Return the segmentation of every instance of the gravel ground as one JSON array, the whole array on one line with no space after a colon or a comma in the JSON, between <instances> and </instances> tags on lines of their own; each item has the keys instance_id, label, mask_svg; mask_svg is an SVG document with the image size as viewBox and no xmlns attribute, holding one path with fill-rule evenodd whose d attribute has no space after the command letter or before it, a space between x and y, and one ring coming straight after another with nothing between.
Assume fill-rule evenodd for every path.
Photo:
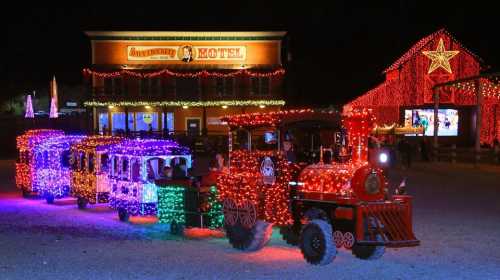
<instances>
[{"instance_id":1,"label":"gravel ground","mask_svg":"<svg viewBox=\"0 0 500 280\"><path fill-rule=\"evenodd\" d=\"M270 245L256 253L243 253L233 250L225 238L198 240L190 240L166 234L162 225L146 224L139 220L134 223L120 223L114 212L102 206L94 207L84 211L77 210L73 199L57 201L55 205L48 205L42 200L23 199L14 186L13 161L0 161L0 279L192 279L442 279L500 279L500 169L495 167L483 167L478 170L466 165L432 164L416 164L411 171L391 170L391 181L395 184L404 176L408 178L407 187L409 193L414 195L414 225L415 233L422 243L419 247L387 250L383 258L375 261L365 261L354 258L348 251L340 250L333 264L321 267L306 264L297 248L286 245L275 230Z\"/></svg>"}]
</instances>

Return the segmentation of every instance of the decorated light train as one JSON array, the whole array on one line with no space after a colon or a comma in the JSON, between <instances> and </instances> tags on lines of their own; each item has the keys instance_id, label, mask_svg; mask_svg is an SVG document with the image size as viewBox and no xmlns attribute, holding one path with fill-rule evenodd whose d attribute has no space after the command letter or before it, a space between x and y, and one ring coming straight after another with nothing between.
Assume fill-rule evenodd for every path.
<instances>
[{"instance_id":1,"label":"decorated light train","mask_svg":"<svg viewBox=\"0 0 500 280\"><path fill-rule=\"evenodd\" d=\"M259 250L269 241L273 226L279 227L283 238L287 243L299 246L306 261L312 264L326 265L334 259L338 248L343 247L351 251L357 258L374 259L382 256L386 247L415 246L419 244L412 230L411 196L400 193L391 196L388 192L388 183L384 169L387 158L379 155L381 162L368 161L368 135L373 132L374 120L369 110L358 110L341 117L337 112L313 111L308 109L238 115L223 118L230 128L229 137L229 167L223 172L212 173L210 182L196 186L186 174L192 163L190 150L173 141L161 140L128 140L116 137L102 136L81 137L64 135L62 131L46 130L29 131L18 138L20 159L16 166L16 183L25 193L42 195L49 201L68 192L77 198L78 207L82 209L89 203L105 203L117 210L120 221L127 221L131 215L156 215L160 223L170 224L172 232L187 226L218 228L223 225L230 244L237 249L247 251ZM40 151L52 149L54 154L46 161L56 168L71 167L52 179L71 183L66 189L66 183L54 185L54 191L38 182L43 169L39 163Z\"/></svg>"}]
</instances>

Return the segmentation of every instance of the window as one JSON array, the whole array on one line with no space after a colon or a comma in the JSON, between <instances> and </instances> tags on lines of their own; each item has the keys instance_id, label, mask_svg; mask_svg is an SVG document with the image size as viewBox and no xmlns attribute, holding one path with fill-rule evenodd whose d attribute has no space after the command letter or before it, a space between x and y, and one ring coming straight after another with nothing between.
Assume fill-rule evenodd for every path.
<instances>
[{"instance_id":1,"label":"window","mask_svg":"<svg viewBox=\"0 0 500 280\"><path fill-rule=\"evenodd\" d=\"M149 125L151 125L153 131L157 131L158 129L158 112L137 112L136 114L135 112L136 124L136 131L149 131Z\"/></svg>"},{"instance_id":2,"label":"window","mask_svg":"<svg viewBox=\"0 0 500 280\"><path fill-rule=\"evenodd\" d=\"M89 165L89 173L93 173L94 171L94 165L95 167L94 160L94 155L93 153L89 153L88 157Z\"/></svg>"},{"instance_id":3,"label":"window","mask_svg":"<svg viewBox=\"0 0 500 280\"><path fill-rule=\"evenodd\" d=\"M109 171L108 164L109 157L108 154L103 154L101 155L100 164L100 172L107 172Z\"/></svg>"},{"instance_id":4,"label":"window","mask_svg":"<svg viewBox=\"0 0 500 280\"><path fill-rule=\"evenodd\" d=\"M128 172L129 164L128 159L124 158L122 160L121 177L122 179L127 180L128 178Z\"/></svg>"},{"instance_id":5,"label":"window","mask_svg":"<svg viewBox=\"0 0 500 280\"><path fill-rule=\"evenodd\" d=\"M267 95L269 94L270 82L269 78L267 77L264 77L260 78L260 95Z\"/></svg>"},{"instance_id":6,"label":"window","mask_svg":"<svg viewBox=\"0 0 500 280\"><path fill-rule=\"evenodd\" d=\"M119 162L118 157L114 156L116 157L113 157L113 170L112 174L115 178L116 177L119 175L119 171L118 162Z\"/></svg>"},{"instance_id":7,"label":"window","mask_svg":"<svg viewBox=\"0 0 500 280\"><path fill-rule=\"evenodd\" d=\"M112 114L112 123L113 131L118 132L122 131L121 132L125 131L125 113L123 112L115 112L113 113Z\"/></svg>"},{"instance_id":8,"label":"window","mask_svg":"<svg viewBox=\"0 0 500 280\"><path fill-rule=\"evenodd\" d=\"M104 91L105 95L112 95L113 93L113 78L104 78Z\"/></svg>"},{"instance_id":9,"label":"window","mask_svg":"<svg viewBox=\"0 0 500 280\"><path fill-rule=\"evenodd\" d=\"M49 153L48 151L44 151L43 156L43 167L45 168L49 168Z\"/></svg>"},{"instance_id":10,"label":"window","mask_svg":"<svg viewBox=\"0 0 500 280\"><path fill-rule=\"evenodd\" d=\"M109 130L108 123L108 113L99 113L99 133L101 133L106 132L103 130Z\"/></svg>"},{"instance_id":11,"label":"window","mask_svg":"<svg viewBox=\"0 0 500 280\"><path fill-rule=\"evenodd\" d=\"M150 87L150 94L153 95L161 95L163 90L162 85L162 78L160 77L154 77L149 79Z\"/></svg>"},{"instance_id":12,"label":"window","mask_svg":"<svg viewBox=\"0 0 500 280\"><path fill-rule=\"evenodd\" d=\"M176 81L176 97L182 100L198 100L199 98L199 88L198 79L196 78L177 78Z\"/></svg>"},{"instance_id":13,"label":"window","mask_svg":"<svg viewBox=\"0 0 500 280\"><path fill-rule=\"evenodd\" d=\"M80 155L80 159L79 170L84 171L86 170L86 154L83 152L81 152Z\"/></svg>"},{"instance_id":14,"label":"window","mask_svg":"<svg viewBox=\"0 0 500 280\"><path fill-rule=\"evenodd\" d=\"M149 95L149 79L145 78L141 79L140 80L140 94L143 95Z\"/></svg>"},{"instance_id":15,"label":"window","mask_svg":"<svg viewBox=\"0 0 500 280\"><path fill-rule=\"evenodd\" d=\"M224 92L223 95L226 96L231 96L234 94L234 90L235 80L233 77L229 77L225 78Z\"/></svg>"},{"instance_id":16,"label":"window","mask_svg":"<svg viewBox=\"0 0 500 280\"><path fill-rule=\"evenodd\" d=\"M66 168L70 167L71 150L66 150L61 153L61 163L62 167Z\"/></svg>"},{"instance_id":17,"label":"window","mask_svg":"<svg viewBox=\"0 0 500 280\"><path fill-rule=\"evenodd\" d=\"M132 181L134 182L138 182L142 181L141 175L140 172L141 167L140 162L140 160L135 160L132 165Z\"/></svg>"},{"instance_id":18,"label":"window","mask_svg":"<svg viewBox=\"0 0 500 280\"><path fill-rule=\"evenodd\" d=\"M270 84L270 79L267 77L252 77L251 80L251 94L256 95L267 95L269 94Z\"/></svg>"},{"instance_id":19,"label":"window","mask_svg":"<svg viewBox=\"0 0 500 280\"><path fill-rule=\"evenodd\" d=\"M117 77L113 79L114 85L113 83L113 88L114 94L119 95L121 95L123 91L123 84L124 86L123 78L121 77Z\"/></svg>"},{"instance_id":20,"label":"window","mask_svg":"<svg viewBox=\"0 0 500 280\"><path fill-rule=\"evenodd\" d=\"M74 170L78 170L78 153L76 152L71 154L72 159L71 160L71 169Z\"/></svg>"},{"instance_id":21,"label":"window","mask_svg":"<svg viewBox=\"0 0 500 280\"><path fill-rule=\"evenodd\" d=\"M173 133L174 131L174 113L172 112L167 112L166 114L162 113L163 125L163 129L169 132L169 133Z\"/></svg>"}]
</instances>

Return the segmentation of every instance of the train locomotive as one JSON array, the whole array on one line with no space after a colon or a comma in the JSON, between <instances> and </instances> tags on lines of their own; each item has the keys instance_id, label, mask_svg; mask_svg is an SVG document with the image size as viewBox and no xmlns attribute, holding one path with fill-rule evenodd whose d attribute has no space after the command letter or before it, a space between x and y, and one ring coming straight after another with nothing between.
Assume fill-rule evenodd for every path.
<instances>
[{"instance_id":1,"label":"train locomotive","mask_svg":"<svg viewBox=\"0 0 500 280\"><path fill-rule=\"evenodd\" d=\"M227 237L234 248L246 251L259 250L269 242L273 226L278 226L283 237L288 243L299 246L305 260L311 264L324 265L331 263L340 247L351 250L354 256L363 259L376 259L382 256L386 247L403 247L420 245L412 230L411 196L402 194L389 196L388 183L382 167L368 161L368 137L374 126L374 118L369 110L356 110L342 116L335 111L321 112L305 109L284 111L263 114L257 113L232 116L223 119L231 128L229 139L229 172L219 176L218 181L219 198L222 204ZM320 139L312 137L310 157L315 158L308 161L290 155L290 148L288 132L301 123L310 126L317 122L316 135L324 134L329 138L335 138L327 150ZM328 149L330 158L326 159Z\"/></svg>"}]
</instances>

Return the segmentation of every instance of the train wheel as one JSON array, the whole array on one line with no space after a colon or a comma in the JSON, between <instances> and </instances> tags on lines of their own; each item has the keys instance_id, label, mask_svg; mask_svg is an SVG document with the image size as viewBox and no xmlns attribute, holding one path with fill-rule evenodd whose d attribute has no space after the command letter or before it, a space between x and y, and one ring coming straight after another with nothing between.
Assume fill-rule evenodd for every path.
<instances>
[{"instance_id":1,"label":"train wheel","mask_svg":"<svg viewBox=\"0 0 500 280\"><path fill-rule=\"evenodd\" d=\"M31 195L31 193L23 188L22 190L22 194L24 198L29 198Z\"/></svg>"},{"instance_id":2,"label":"train wheel","mask_svg":"<svg viewBox=\"0 0 500 280\"><path fill-rule=\"evenodd\" d=\"M87 199L86 199L82 197L78 197L77 200L77 204L79 209L85 209L87 207L87 203L88 203Z\"/></svg>"},{"instance_id":3,"label":"train wheel","mask_svg":"<svg viewBox=\"0 0 500 280\"><path fill-rule=\"evenodd\" d=\"M299 244L300 234L300 229L296 231L297 226L293 225L289 226L286 226L280 227L280 233L282 237L282 238L287 244L295 246Z\"/></svg>"},{"instance_id":4,"label":"train wheel","mask_svg":"<svg viewBox=\"0 0 500 280\"><path fill-rule=\"evenodd\" d=\"M349 249L351 249L353 246L355 242L355 238L353 234L350 232L345 232L343 236L343 244L344 248Z\"/></svg>"},{"instance_id":5,"label":"train wheel","mask_svg":"<svg viewBox=\"0 0 500 280\"><path fill-rule=\"evenodd\" d=\"M241 223L241 225L247 228L251 228L255 225L257 218L257 214L256 209L253 203L247 200L242 203L240 207L238 207L238 216L239 220Z\"/></svg>"},{"instance_id":6,"label":"train wheel","mask_svg":"<svg viewBox=\"0 0 500 280\"><path fill-rule=\"evenodd\" d=\"M224 220L227 226L233 226L236 224L238 217L238 208L236 203L233 199L227 198L223 200L223 208Z\"/></svg>"},{"instance_id":7,"label":"train wheel","mask_svg":"<svg viewBox=\"0 0 500 280\"><path fill-rule=\"evenodd\" d=\"M49 204L53 204L55 199L54 195L50 193L46 193L45 195L46 201Z\"/></svg>"},{"instance_id":8,"label":"train wheel","mask_svg":"<svg viewBox=\"0 0 500 280\"><path fill-rule=\"evenodd\" d=\"M268 243L272 233L272 224L261 220L257 220L255 224L252 228L248 228L244 226L238 221L233 225L226 224L226 234L228 238L231 245L236 249L244 251L256 251L261 249Z\"/></svg>"},{"instance_id":9,"label":"train wheel","mask_svg":"<svg viewBox=\"0 0 500 280\"><path fill-rule=\"evenodd\" d=\"M334 243L332 231L332 227L327 221L315 219L306 224L302 230L300 238L300 247L304 258L308 263L316 265L327 265L333 261L337 252L336 247Z\"/></svg>"},{"instance_id":10,"label":"train wheel","mask_svg":"<svg viewBox=\"0 0 500 280\"><path fill-rule=\"evenodd\" d=\"M368 260L373 260L378 259L384 255L385 251L385 246L381 245L360 245L355 243L352 247L352 254L358 258ZM375 238L376 238L377 241L383 241L383 238L379 235L381 234L377 234ZM369 236L368 230L365 229L365 238L368 239L370 235ZM373 219L368 222L372 222L372 226L376 226L374 224L379 222ZM365 228L369 226L365 225Z\"/></svg>"},{"instance_id":11,"label":"train wheel","mask_svg":"<svg viewBox=\"0 0 500 280\"><path fill-rule=\"evenodd\" d=\"M341 248L344 243L344 236L341 231L337 231L339 230L335 231L333 235L334 237L334 241L336 245L337 248Z\"/></svg>"},{"instance_id":12,"label":"train wheel","mask_svg":"<svg viewBox=\"0 0 500 280\"><path fill-rule=\"evenodd\" d=\"M127 222L129 219L129 214L127 210L128 209L123 208L119 208L118 210L118 214L119 220L123 222Z\"/></svg>"}]
</instances>

